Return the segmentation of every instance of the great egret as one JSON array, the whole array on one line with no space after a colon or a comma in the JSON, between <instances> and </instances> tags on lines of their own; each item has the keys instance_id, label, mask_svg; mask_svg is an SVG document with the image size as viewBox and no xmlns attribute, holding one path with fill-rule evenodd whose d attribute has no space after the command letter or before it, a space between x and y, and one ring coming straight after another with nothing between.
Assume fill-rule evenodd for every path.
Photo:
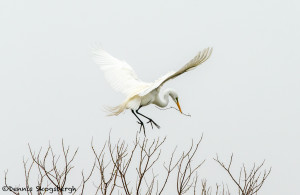
<instances>
[{"instance_id":1,"label":"great egret","mask_svg":"<svg viewBox=\"0 0 300 195\"><path fill-rule=\"evenodd\" d=\"M153 129L153 123L157 128L161 127L150 118L144 115L139 112L140 108L141 108L150 104L154 104L160 107L166 107L169 102L169 95L177 105L179 110L182 113L179 101L178 95L175 90L171 89L167 89L162 92L162 99L159 94L160 90L164 83L171 79L173 79L182 74L186 72L191 70L204 62L209 58L212 52L212 48L207 48L200 52L190 61L180 69L177 71L173 71L169 72L163 76L152 83L144 82L138 78L135 72L130 65L125 62L117 59L102 49L99 49L94 52L95 56L95 60L97 64L99 64L101 70L103 70L106 78L113 88L117 91L124 93L127 97L124 102L117 106L107 108L110 116L114 115L118 115L126 109L131 109L131 111L135 116L137 118L140 125L140 131L143 129L145 135L145 127L143 121L137 116L139 115L144 117L149 120L147 123L150 123Z\"/></svg>"}]
</instances>

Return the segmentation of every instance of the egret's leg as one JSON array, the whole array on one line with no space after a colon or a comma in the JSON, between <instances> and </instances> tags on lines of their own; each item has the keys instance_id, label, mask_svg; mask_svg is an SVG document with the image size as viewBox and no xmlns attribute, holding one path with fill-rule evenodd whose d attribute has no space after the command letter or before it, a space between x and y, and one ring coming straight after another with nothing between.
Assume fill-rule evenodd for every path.
<instances>
[{"instance_id":1,"label":"egret's leg","mask_svg":"<svg viewBox=\"0 0 300 195\"><path fill-rule=\"evenodd\" d=\"M138 117L134 111L135 110L131 110L132 112L139 121L138 120L138 124L142 125L140 127L140 133L143 128L144 135L146 136L145 132L145 128L144 124L140 118Z\"/></svg>"},{"instance_id":2,"label":"egret's leg","mask_svg":"<svg viewBox=\"0 0 300 195\"><path fill-rule=\"evenodd\" d=\"M136 113L148 119L149 121L146 123L150 123L153 130L153 123L158 129L161 127L150 118L140 113L139 110L141 107L140 108L136 110Z\"/></svg>"}]
</instances>

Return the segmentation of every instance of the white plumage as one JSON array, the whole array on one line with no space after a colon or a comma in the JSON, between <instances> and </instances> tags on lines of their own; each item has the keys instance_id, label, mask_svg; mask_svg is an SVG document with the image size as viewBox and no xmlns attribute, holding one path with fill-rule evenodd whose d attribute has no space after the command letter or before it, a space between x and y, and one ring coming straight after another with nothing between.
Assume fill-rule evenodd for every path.
<instances>
[{"instance_id":1,"label":"white plumage","mask_svg":"<svg viewBox=\"0 0 300 195\"><path fill-rule=\"evenodd\" d=\"M101 70L103 70L105 77L112 87L114 89L125 94L126 98L124 102L117 106L108 108L110 115L118 115L126 109L131 109L133 113L138 119L140 124L144 128L143 122L137 117L136 113L148 119L151 124L153 123L159 127L153 120L145 116L137 111L142 107L151 104L155 104L158 106L163 107L167 106L169 101L169 97L171 97L178 107L181 112L181 109L178 100L178 95L174 90L170 89L166 89L163 93L163 98L160 98L159 94L161 86L166 82L171 79L175 78L185 72L189 71L193 69L207 60L210 56L212 52L212 48L207 48L197 54L193 59L177 71L169 72L160 78L155 81L151 83L145 82L139 79L136 74L132 67L124 61L119 60L112 56L104 50L99 49L94 52L95 56L95 60L97 64L99 64Z\"/></svg>"}]
</instances>

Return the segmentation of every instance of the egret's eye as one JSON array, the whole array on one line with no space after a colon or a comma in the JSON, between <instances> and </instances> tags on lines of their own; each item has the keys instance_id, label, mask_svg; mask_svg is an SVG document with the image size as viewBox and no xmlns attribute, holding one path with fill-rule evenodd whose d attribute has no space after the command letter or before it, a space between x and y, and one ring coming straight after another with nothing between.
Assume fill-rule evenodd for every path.
<instances>
[{"instance_id":1,"label":"egret's eye","mask_svg":"<svg viewBox=\"0 0 300 195\"><path fill-rule=\"evenodd\" d=\"M178 97L175 98L178 103Z\"/></svg>"}]
</instances>

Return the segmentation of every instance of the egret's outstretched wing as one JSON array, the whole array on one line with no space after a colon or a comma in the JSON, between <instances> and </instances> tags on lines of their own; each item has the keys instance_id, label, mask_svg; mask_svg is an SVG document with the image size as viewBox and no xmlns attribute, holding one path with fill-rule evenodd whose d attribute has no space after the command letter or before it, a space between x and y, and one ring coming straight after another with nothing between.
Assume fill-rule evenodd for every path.
<instances>
[{"instance_id":1,"label":"egret's outstretched wing","mask_svg":"<svg viewBox=\"0 0 300 195\"><path fill-rule=\"evenodd\" d=\"M166 74L157 80L152 84L152 86L147 89L138 94L141 96L143 96L147 94L153 90L161 86L166 82L171 79L175 78L180 75L191 70L195 68L199 65L206 61L210 56L212 52L212 48L207 48L197 54L192 60L187 63L187 64L177 71L173 71Z\"/></svg>"},{"instance_id":2,"label":"egret's outstretched wing","mask_svg":"<svg viewBox=\"0 0 300 195\"><path fill-rule=\"evenodd\" d=\"M101 70L105 73L105 77L112 87L114 89L117 91L121 92L128 96L131 96L135 94L140 93L141 90L145 90L145 88L149 86L149 84L142 81L138 78L135 72L130 65L123 61L117 59L105 51L101 49L99 49L94 52L94 58L97 64L99 64Z\"/></svg>"}]
</instances>

